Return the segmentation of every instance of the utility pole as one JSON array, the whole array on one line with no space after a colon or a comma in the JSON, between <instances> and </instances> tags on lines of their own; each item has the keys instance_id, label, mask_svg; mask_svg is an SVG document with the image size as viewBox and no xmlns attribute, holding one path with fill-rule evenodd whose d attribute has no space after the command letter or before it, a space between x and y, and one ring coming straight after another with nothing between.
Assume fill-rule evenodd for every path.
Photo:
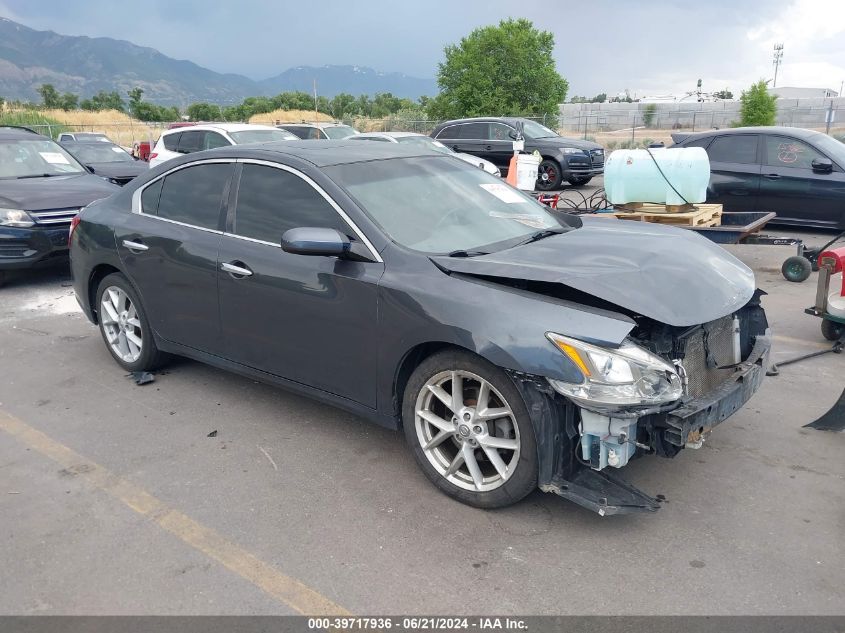
<instances>
[{"instance_id":1,"label":"utility pole","mask_svg":"<svg viewBox=\"0 0 845 633\"><path fill-rule=\"evenodd\" d=\"M777 76L779 67L781 65L783 56L783 43L774 44L773 64L775 68L774 77L772 86L776 87Z\"/></svg>"},{"instance_id":2,"label":"utility pole","mask_svg":"<svg viewBox=\"0 0 845 633\"><path fill-rule=\"evenodd\" d=\"M317 93L316 78L314 78L313 82L314 104L315 112L315 116L314 120L316 123L319 119L318 114L318 100Z\"/></svg>"}]
</instances>

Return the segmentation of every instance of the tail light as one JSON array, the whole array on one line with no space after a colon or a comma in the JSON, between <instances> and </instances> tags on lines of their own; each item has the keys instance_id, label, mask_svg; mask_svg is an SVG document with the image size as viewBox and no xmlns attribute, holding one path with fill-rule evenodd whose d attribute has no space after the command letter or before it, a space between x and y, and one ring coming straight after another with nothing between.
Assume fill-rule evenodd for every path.
<instances>
[{"instance_id":1,"label":"tail light","mask_svg":"<svg viewBox=\"0 0 845 633\"><path fill-rule=\"evenodd\" d=\"M70 247L73 234L75 230L81 221L80 214L78 214L72 218L69 229L68 240L68 247Z\"/></svg>"},{"instance_id":2,"label":"tail light","mask_svg":"<svg viewBox=\"0 0 845 633\"><path fill-rule=\"evenodd\" d=\"M158 153L154 152L149 154L148 159L152 159L157 157L158 155Z\"/></svg>"}]
</instances>

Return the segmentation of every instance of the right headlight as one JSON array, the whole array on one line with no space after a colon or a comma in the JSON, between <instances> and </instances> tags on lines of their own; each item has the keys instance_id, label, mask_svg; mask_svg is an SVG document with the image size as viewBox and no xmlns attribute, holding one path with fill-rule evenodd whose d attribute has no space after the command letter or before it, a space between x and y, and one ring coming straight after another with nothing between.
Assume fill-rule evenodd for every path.
<instances>
[{"instance_id":1,"label":"right headlight","mask_svg":"<svg viewBox=\"0 0 845 633\"><path fill-rule=\"evenodd\" d=\"M585 155L586 153L584 150L576 148L566 147L561 148L561 150L562 154L578 154Z\"/></svg>"},{"instance_id":2,"label":"right headlight","mask_svg":"<svg viewBox=\"0 0 845 633\"><path fill-rule=\"evenodd\" d=\"M32 227L35 223L31 216L25 211L17 209L0 208L0 226L6 226L20 228L25 228Z\"/></svg>"},{"instance_id":3,"label":"right headlight","mask_svg":"<svg viewBox=\"0 0 845 633\"><path fill-rule=\"evenodd\" d=\"M627 340L619 348L613 349L593 345L554 333L547 333L549 340L576 365L582 375L582 379L578 384L549 379L549 383L557 391L587 409L603 411L627 407L646 407L677 401L684 393L681 379L673 366L662 358Z\"/></svg>"}]
</instances>

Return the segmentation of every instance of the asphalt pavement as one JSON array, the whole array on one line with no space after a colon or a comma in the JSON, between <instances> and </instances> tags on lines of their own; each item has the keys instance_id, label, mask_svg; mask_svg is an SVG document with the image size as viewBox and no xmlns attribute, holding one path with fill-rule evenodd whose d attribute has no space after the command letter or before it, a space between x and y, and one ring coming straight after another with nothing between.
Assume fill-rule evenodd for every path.
<instances>
[{"instance_id":1,"label":"asphalt pavement","mask_svg":"<svg viewBox=\"0 0 845 633\"><path fill-rule=\"evenodd\" d=\"M191 361L176 361L149 385L136 386L110 358L97 331L78 311L64 268L14 277L0 292L0 434L0 614L275 614L347 611L362 614L844 614L845 434L802 428L831 408L844 387L843 356L831 354L783 369L781 376L768 379L747 406L718 428L699 451L685 450L673 461L652 457L633 461L623 472L634 485L666 499L659 513L603 518L553 495L537 492L511 508L489 512L464 506L439 493L418 470L400 434L381 429L337 409ZM804 284L788 284L778 272L788 247L730 247L755 270L775 336L775 359L824 348L818 320L802 313L815 299L815 275ZM821 241L823 234L807 234L809 241Z\"/></svg>"}]
</instances>

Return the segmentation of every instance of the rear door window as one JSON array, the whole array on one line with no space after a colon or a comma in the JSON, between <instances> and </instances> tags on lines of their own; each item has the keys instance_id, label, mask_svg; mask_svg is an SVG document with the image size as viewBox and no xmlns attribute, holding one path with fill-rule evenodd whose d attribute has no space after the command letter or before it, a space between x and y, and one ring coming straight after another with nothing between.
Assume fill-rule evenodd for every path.
<instances>
[{"instance_id":1,"label":"rear door window","mask_svg":"<svg viewBox=\"0 0 845 633\"><path fill-rule=\"evenodd\" d=\"M754 134L734 134L736 135L718 136L707 149L708 156L711 162L735 163L744 164L754 164L758 162L757 157L758 135Z\"/></svg>"},{"instance_id":2,"label":"rear door window","mask_svg":"<svg viewBox=\"0 0 845 633\"><path fill-rule=\"evenodd\" d=\"M805 142L790 137L768 136L766 140L766 159L765 164L769 166L803 169L812 169L812 160L827 158Z\"/></svg>"},{"instance_id":3,"label":"rear door window","mask_svg":"<svg viewBox=\"0 0 845 633\"><path fill-rule=\"evenodd\" d=\"M181 153L188 154L202 150L204 145L206 132L204 131L187 131L182 133L179 141L178 150Z\"/></svg>"},{"instance_id":4,"label":"rear door window","mask_svg":"<svg viewBox=\"0 0 845 633\"><path fill-rule=\"evenodd\" d=\"M214 132L206 132L203 145L203 149L211 149L219 147L226 147L232 144L225 138L225 137L218 133Z\"/></svg>"},{"instance_id":5,"label":"rear door window","mask_svg":"<svg viewBox=\"0 0 845 633\"><path fill-rule=\"evenodd\" d=\"M470 123L459 125L459 134L458 138L462 140L483 140L487 138L489 130L489 123Z\"/></svg>"},{"instance_id":6,"label":"rear door window","mask_svg":"<svg viewBox=\"0 0 845 633\"><path fill-rule=\"evenodd\" d=\"M278 245L285 231L293 228L306 227L334 228L347 235L351 233L350 228L333 207L313 186L298 176L285 170L261 165L245 164L240 179L233 230L234 234Z\"/></svg>"},{"instance_id":7,"label":"rear door window","mask_svg":"<svg viewBox=\"0 0 845 633\"><path fill-rule=\"evenodd\" d=\"M162 184L156 213L158 217L204 228L218 230L224 191L231 175L232 165L228 163L208 163L181 169L165 177ZM143 197L152 186L142 194L142 210L144 205Z\"/></svg>"},{"instance_id":8,"label":"rear door window","mask_svg":"<svg viewBox=\"0 0 845 633\"><path fill-rule=\"evenodd\" d=\"M169 134L162 135L163 142L166 150L175 152L178 151L178 146L180 137L182 133Z\"/></svg>"}]
</instances>

